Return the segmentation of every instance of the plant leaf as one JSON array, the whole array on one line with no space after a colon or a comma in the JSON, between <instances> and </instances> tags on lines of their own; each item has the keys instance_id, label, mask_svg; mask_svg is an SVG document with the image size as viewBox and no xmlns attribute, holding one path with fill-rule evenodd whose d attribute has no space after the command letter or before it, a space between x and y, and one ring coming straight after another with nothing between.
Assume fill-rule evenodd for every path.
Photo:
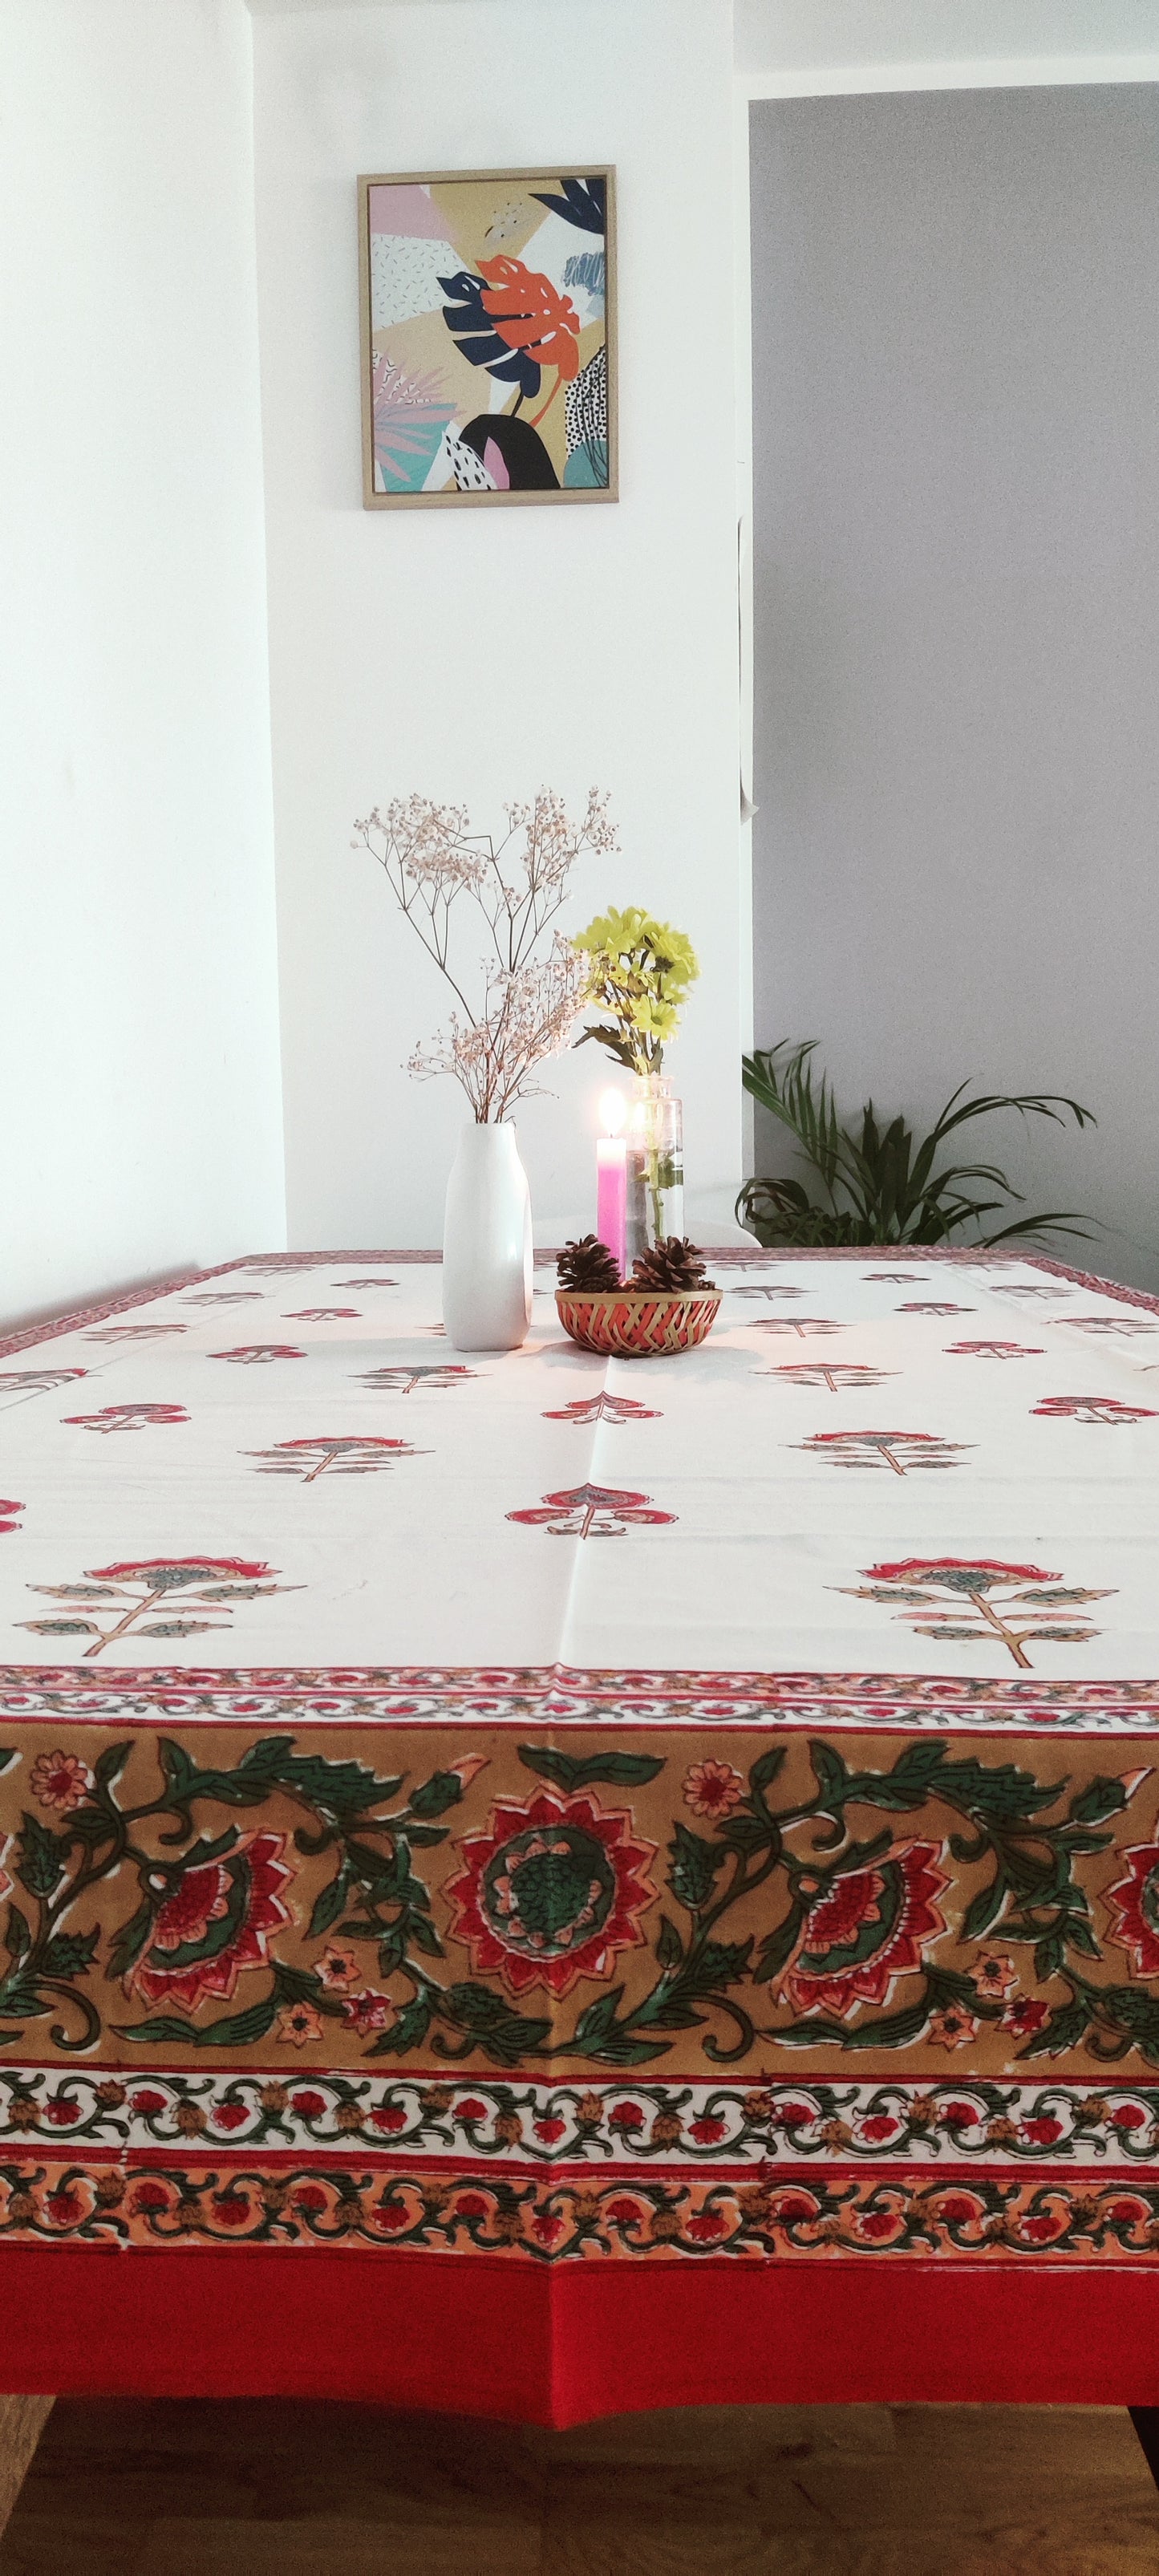
<instances>
[{"instance_id":1,"label":"plant leaf","mask_svg":"<svg viewBox=\"0 0 1159 2576\"><path fill-rule=\"evenodd\" d=\"M596 1783L624 1786L638 1786L649 1782L663 1770L665 1758L611 1751L586 1757L571 1756L554 1747L522 1745L518 1748L519 1759L526 1767L569 1793Z\"/></svg>"}]
</instances>

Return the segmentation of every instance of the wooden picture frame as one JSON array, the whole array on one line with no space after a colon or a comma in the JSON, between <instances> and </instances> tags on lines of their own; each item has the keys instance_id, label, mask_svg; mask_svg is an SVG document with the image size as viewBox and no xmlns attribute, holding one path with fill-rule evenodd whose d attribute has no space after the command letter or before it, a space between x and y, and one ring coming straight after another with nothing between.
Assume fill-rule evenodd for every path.
<instances>
[{"instance_id":1,"label":"wooden picture frame","mask_svg":"<svg viewBox=\"0 0 1159 2576\"><path fill-rule=\"evenodd\" d=\"M525 170L360 175L358 211L363 498L366 509L610 501L618 499L615 171L610 165Z\"/></svg>"}]
</instances>

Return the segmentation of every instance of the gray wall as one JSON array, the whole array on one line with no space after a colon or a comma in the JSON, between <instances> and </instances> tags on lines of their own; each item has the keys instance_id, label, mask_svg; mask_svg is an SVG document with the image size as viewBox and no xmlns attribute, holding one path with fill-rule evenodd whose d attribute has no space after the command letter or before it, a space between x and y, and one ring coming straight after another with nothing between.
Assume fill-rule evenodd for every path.
<instances>
[{"instance_id":1,"label":"gray wall","mask_svg":"<svg viewBox=\"0 0 1159 2576\"><path fill-rule=\"evenodd\" d=\"M1098 1112L1095 1135L1021 1133L1017 1119L968 1130L1044 1205L1090 1210L1107 1231L1062 1258L1159 1287L1159 252L1159 89L1131 86L912 94L763 102L752 108L756 724L755 925L757 1042L816 1035L848 1109L864 1098L926 1118L964 1076L986 1089L1068 1091ZM788 1167L760 1121L757 1167Z\"/></svg>"}]
</instances>

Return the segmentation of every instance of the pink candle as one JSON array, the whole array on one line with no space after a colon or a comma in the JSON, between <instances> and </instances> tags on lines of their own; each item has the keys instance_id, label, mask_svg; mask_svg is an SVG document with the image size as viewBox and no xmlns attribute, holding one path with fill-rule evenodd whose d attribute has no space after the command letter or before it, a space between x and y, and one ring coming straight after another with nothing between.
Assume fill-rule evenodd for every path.
<instances>
[{"instance_id":1,"label":"pink candle","mask_svg":"<svg viewBox=\"0 0 1159 2576\"><path fill-rule=\"evenodd\" d=\"M597 1139L597 1236L611 1251L622 1278L625 1264L627 1180L626 1140L614 1132ZM624 1105L619 1094L609 1093L600 1105L605 1125L613 1129L623 1122Z\"/></svg>"}]
</instances>

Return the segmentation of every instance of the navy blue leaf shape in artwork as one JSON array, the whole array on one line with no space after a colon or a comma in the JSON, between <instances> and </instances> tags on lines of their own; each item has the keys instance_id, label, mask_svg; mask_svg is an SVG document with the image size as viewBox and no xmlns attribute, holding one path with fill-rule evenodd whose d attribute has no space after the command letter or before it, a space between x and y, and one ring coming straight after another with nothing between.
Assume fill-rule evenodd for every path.
<instances>
[{"instance_id":1,"label":"navy blue leaf shape in artwork","mask_svg":"<svg viewBox=\"0 0 1159 2576\"><path fill-rule=\"evenodd\" d=\"M536 200L552 211L558 212L564 220L590 233L603 235L606 227L606 183L602 177L583 179L568 177L560 180L561 195L531 191Z\"/></svg>"},{"instance_id":2,"label":"navy blue leaf shape in artwork","mask_svg":"<svg viewBox=\"0 0 1159 2576\"><path fill-rule=\"evenodd\" d=\"M439 278L438 283L450 300L443 308L444 319L465 357L473 365L483 367L495 378L518 384L524 397L532 398L539 392L542 372L537 362L521 349L513 349L497 333L482 304L483 280L464 269L451 278Z\"/></svg>"}]
</instances>

